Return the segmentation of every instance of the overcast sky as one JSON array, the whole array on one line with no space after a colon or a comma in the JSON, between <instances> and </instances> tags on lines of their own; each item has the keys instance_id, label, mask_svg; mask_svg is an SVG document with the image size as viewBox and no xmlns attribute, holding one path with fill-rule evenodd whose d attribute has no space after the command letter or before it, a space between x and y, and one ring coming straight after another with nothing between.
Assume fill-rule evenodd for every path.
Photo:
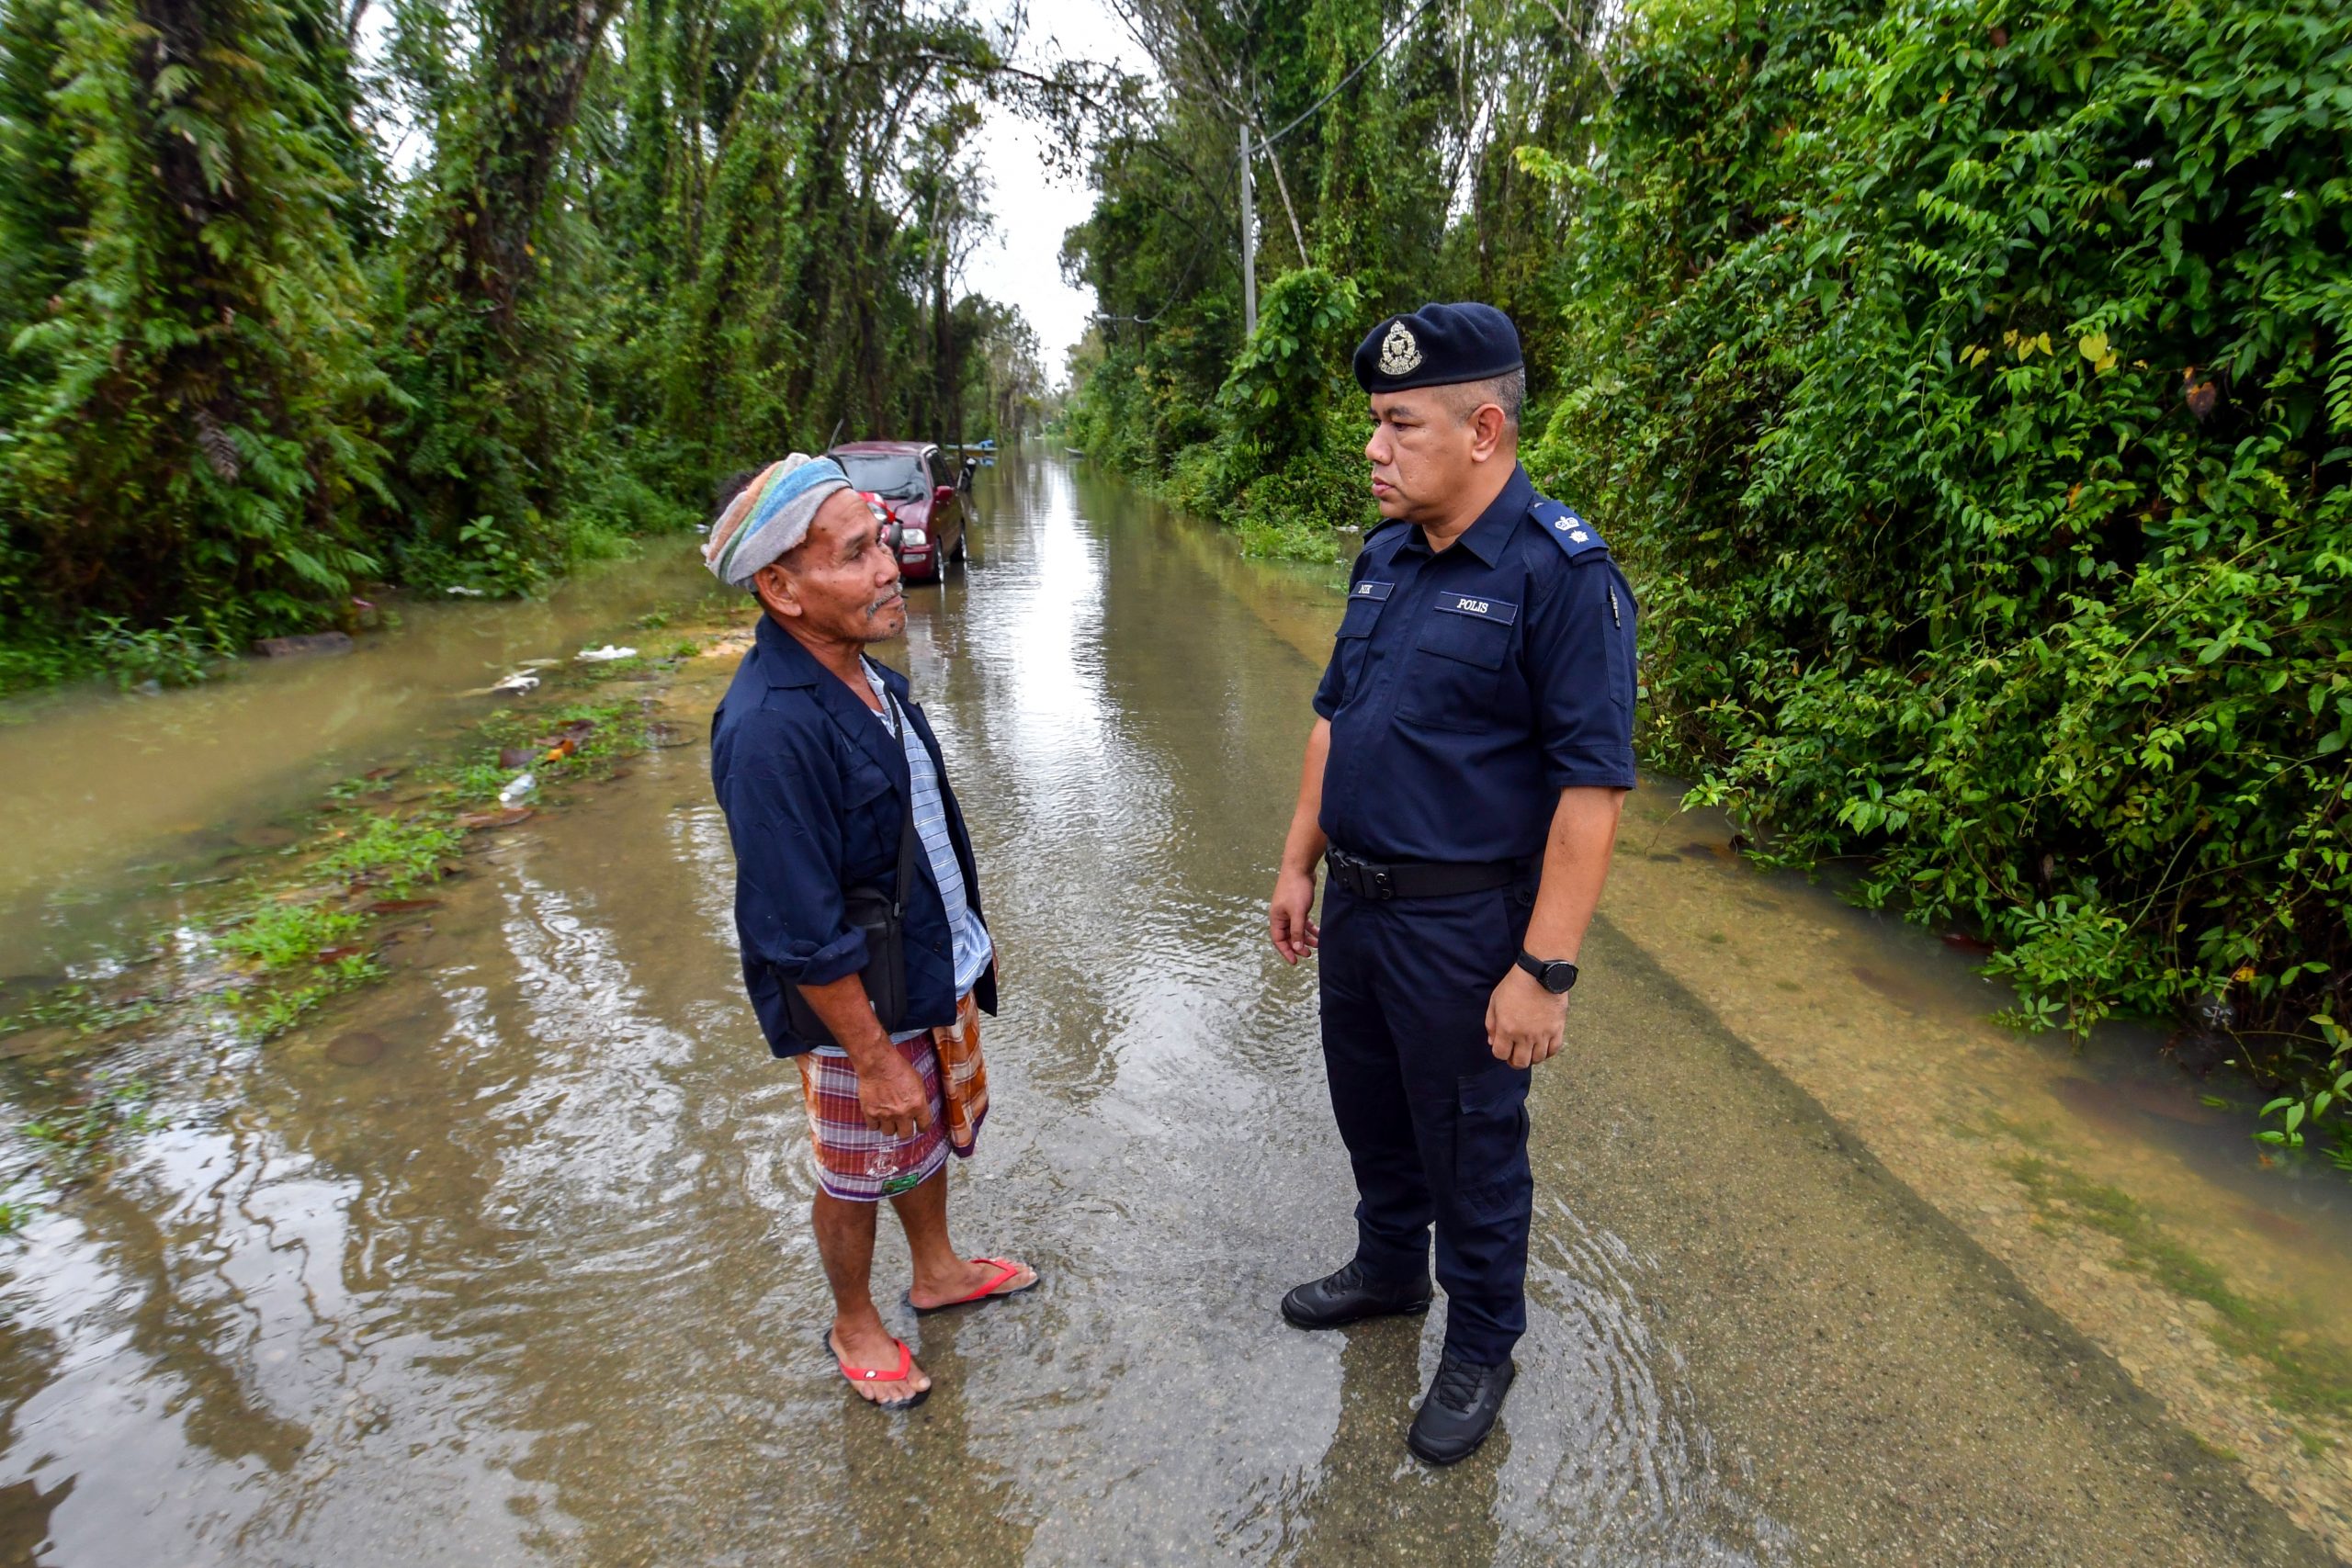
<instances>
[{"instance_id":1,"label":"overcast sky","mask_svg":"<svg viewBox=\"0 0 2352 1568\"><path fill-rule=\"evenodd\" d=\"M1081 177L1057 178L1046 171L1040 133L1006 108L991 108L975 144L980 165L991 183L989 201L997 231L971 260L965 283L968 289L1019 307L1039 338L1043 366L1051 381L1063 379L1067 350L1081 337L1095 304L1091 291L1067 287L1058 269L1064 232L1088 217L1093 197ZM1017 57L1023 65L1035 65L1048 53L1117 64L1132 72L1148 73L1150 63L1118 18L1097 0L1032 0L1029 27Z\"/></svg>"}]
</instances>

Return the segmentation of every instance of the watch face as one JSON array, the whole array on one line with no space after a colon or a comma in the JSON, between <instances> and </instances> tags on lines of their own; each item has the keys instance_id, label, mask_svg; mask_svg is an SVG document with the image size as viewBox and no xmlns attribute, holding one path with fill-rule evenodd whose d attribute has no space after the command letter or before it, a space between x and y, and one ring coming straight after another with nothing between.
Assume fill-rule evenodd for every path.
<instances>
[{"instance_id":1,"label":"watch face","mask_svg":"<svg viewBox=\"0 0 2352 1568\"><path fill-rule=\"evenodd\" d=\"M1574 986L1577 972L1574 965L1564 961L1555 961L1545 964L1543 981L1547 989L1555 994L1565 994Z\"/></svg>"}]
</instances>

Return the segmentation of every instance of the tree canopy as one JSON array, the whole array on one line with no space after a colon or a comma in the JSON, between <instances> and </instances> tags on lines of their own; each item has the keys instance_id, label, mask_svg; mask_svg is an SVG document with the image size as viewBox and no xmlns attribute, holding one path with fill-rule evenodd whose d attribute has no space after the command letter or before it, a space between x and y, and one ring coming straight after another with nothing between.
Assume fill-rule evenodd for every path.
<instances>
[{"instance_id":1,"label":"tree canopy","mask_svg":"<svg viewBox=\"0 0 2352 1568\"><path fill-rule=\"evenodd\" d=\"M842 434L980 439L1035 419L1044 378L1018 314L962 290L963 267L990 221L972 139L991 100L1058 115L1100 86L1102 72L1016 69L1011 35L953 0L12 0L0 22L0 686L72 671L130 632L200 654L344 619L363 580L518 592L631 532L677 525L702 513L714 477L794 446L816 450Z\"/></svg>"}]
</instances>

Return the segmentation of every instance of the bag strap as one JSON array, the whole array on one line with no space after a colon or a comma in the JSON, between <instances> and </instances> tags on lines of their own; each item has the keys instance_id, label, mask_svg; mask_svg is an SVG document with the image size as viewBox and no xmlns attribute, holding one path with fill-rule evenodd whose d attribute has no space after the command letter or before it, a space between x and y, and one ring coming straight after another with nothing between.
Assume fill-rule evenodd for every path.
<instances>
[{"instance_id":1,"label":"bag strap","mask_svg":"<svg viewBox=\"0 0 2352 1568\"><path fill-rule=\"evenodd\" d=\"M902 918L914 867L915 846L918 837L915 827L912 766L909 763L909 786L904 795L898 870L893 888L891 911L894 921ZM905 752L905 733L897 699L885 685L882 696L892 732L903 757Z\"/></svg>"}]
</instances>

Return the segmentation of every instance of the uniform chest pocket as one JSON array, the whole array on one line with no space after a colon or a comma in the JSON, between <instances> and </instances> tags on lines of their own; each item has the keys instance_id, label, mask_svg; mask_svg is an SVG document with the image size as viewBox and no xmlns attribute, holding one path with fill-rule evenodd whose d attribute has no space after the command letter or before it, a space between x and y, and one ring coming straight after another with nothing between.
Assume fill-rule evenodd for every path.
<instances>
[{"instance_id":1,"label":"uniform chest pocket","mask_svg":"<svg viewBox=\"0 0 2352 1568\"><path fill-rule=\"evenodd\" d=\"M1393 583L1366 581L1354 585L1338 629L1333 657L1342 704L1356 695L1363 678L1370 638L1393 588Z\"/></svg>"},{"instance_id":2,"label":"uniform chest pocket","mask_svg":"<svg viewBox=\"0 0 2352 1568\"><path fill-rule=\"evenodd\" d=\"M1337 635L1341 639L1364 638L1370 636L1393 589L1393 583L1366 581L1357 584L1352 591Z\"/></svg>"},{"instance_id":3,"label":"uniform chest pocket","mask_svg":"<svg viewBox=\"0 0 2352 1568\"><path fill-rule=\"evenodd\" d=\"M1440 596L1423 615L1412 643L1415 652L1397 706L1398 716L1432 728L1476 731L1511 722L1524 713L1523 693L1515 704L1512 695L1522 685L1510 656L1518 607L1506 602L1448 594Z\"/></svg>"}]
</instances>

